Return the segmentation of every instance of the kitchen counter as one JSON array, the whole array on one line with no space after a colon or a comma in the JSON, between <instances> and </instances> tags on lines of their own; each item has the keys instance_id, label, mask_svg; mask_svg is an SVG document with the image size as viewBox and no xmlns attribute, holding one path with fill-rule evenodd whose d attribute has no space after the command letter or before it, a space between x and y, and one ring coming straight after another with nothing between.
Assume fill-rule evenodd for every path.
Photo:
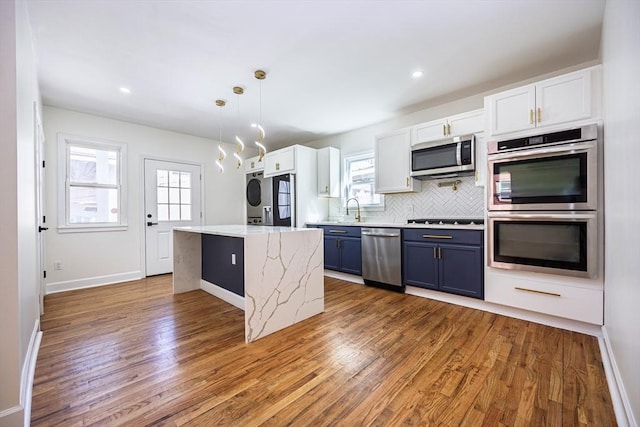
<instances>
[{"instance_id":1,"label":"kitchen counter","mask_svg":"<svg viewBox=\"0 0 640 427\"><path fill-rule=\"evenodd\" d=\"M174 293L178 293L201 289L245 311L245 342L251 342L324 311L323 238L321 230L310 228L272 227L245 225L221 225L217 226L185 227L173 228L174 269L173 278ZM220 278L219 284L210 282L204 278Z\"/></svg>"},{"instance_id":2,"label":"kitchen counter","mask_svg":"<svg viewBox=\"0 0 640 427\"><path fill-rule=\"evenodd\" d=\"M335 222L327 221L325 222L315 222L305 224L308 226L345 226L368 227L395 228L420 228L443 229L454 229L477 230L484 230L485 228L484 224L472 225L463 225L445 224L441 225L437 224L417 224L397 223L375 222Z\"/></svg>"}]
</instances>

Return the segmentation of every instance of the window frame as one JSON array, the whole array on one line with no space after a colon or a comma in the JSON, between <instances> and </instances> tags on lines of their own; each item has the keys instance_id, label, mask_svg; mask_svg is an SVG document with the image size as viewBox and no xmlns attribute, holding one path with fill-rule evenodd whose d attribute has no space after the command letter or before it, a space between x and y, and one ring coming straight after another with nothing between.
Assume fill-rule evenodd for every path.
<instances>
[{"instance_id":1,"label":"window frame","mask_svg":"<svg viewBox=\"0 0 640 427\"><path fill-rule=\"evenodd\" d=\"M123 231L128 230L127 205L127 144L98 138L59 133L58 138L58 225L57 229L59 233L82 232ZM114 151L118 153L117 161L116 184L107 186L103 184L83 183L83 186L97 188L116 188L118 192L118 223L70 223L69 219L70 211L70 190L71 186L69 168L70 150L72 146L108 151Z\"/></svg>"},{"instance_id":2,"label":"window frame","mask_svg":"<svg viewBox=\"0 0 640 427\"><path fill-rule=\"evenodd\" d=\"M341 200L341 204L343 208L346 208L346 203L348 199L350 184L352 183L346 181L350 178L349 170L349 166L351 162L369 159L372 158L374 161L374 173L373 184L374 194L378 194L381 202L372 204L364 204L359 200L361 210L370 211L383 211L385 206L384 201L384 195L379 193L375 193L376 184L375 179L375 169L377 166L375 160L375 151L365 151L367 152L362 152L350 154L343 157L343 178Z\"/></svg>"}]
</instances>

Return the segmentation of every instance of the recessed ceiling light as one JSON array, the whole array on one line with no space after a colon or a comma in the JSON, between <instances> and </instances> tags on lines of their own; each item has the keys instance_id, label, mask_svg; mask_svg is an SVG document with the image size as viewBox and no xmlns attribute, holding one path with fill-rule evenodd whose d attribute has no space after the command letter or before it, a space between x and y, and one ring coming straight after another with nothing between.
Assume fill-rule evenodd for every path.
<instances>
[{"instance_id":1,"label":"recessed ceiling light","mask_svg":"<svg viewBox=\"0 0 640 427\"><path fill-rule=\"evenodd\" d=\"M131 92L131 90L129 88L125 87L121 87L119 88L120 92L121 92L125 94L130 94Z\"/></svg>"},{"instance_id":2,"label":"recessed ceiling light","mask_svg":"<svg viewBox=\"0 0 640 427\"><path fill-rule=\"evenodd\" d=\"M423 76L423 72L419 70L412 72L412 77L417 78L419 78Z\"/></svg>"}]
</instances>

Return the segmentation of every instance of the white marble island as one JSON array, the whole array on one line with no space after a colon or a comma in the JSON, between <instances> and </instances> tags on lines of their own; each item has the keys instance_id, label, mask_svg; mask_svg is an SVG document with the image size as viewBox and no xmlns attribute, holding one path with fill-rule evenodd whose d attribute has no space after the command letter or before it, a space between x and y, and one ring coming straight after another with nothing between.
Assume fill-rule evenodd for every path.
<instances>
[{"instance_id":1,"label":"white marble island","mask_svg":"<svg viewBox=\"0 0 640 427\"><path fill-rule=\"evenodd\" d=\"M245 314L245 342L251 342L324 311L324 260L322 231L318 229L240 225L222 225L218 226L186 227L175 228L173 232L173 250L174 264L173 283L174 293L202 289L244 310Z\"/></svg>"}]
</instances>

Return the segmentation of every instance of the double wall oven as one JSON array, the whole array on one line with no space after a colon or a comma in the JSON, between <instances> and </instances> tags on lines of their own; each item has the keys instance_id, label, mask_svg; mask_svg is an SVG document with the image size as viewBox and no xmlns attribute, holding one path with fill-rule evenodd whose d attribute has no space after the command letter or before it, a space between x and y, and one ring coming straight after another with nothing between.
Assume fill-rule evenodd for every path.
<instances>
[{"instance_id":1,"label":"double wall oven","mask_svg":"<svg viewBox=\"0 0 640 427\"><path fill-rule=\"evenodd\" d=\"M489 185L487 191L488 197L489 263L490 267L592 278L597 276L598 258L599 220L598 216L601 205L600 163L598 157L600 141L598 124L593 124L570 129L509 140L488 142Z\"/></svg>"}]
</instances>

